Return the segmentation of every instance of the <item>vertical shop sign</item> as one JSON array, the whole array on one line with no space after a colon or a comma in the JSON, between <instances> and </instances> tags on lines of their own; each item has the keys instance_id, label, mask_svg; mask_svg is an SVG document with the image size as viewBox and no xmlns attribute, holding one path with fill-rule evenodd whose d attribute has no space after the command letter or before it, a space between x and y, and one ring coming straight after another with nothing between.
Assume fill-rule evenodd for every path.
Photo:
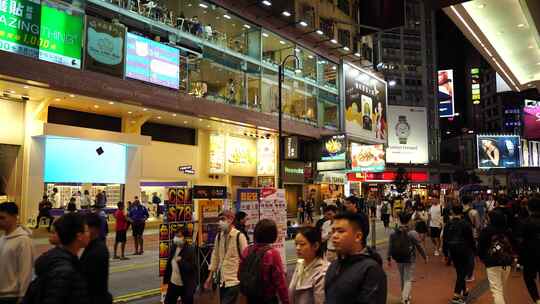
<instances>
[{"instance_id":1,"label":"vertical shop sign","mask_svg":"<svg viewBox=\"0 0 540 304\"><path fill-rule=\"evenodd\" d=\"M215 133L211 133L209 137L209 174L225 174L225 137L223 134Z\"/></svg>"},{"instance_id":2,"label":"vertical shop sign","mask_svg":"<svg viewBox=\"0 0 540 304\"><path fill-rule=\"evenodd\" d=\"M478 68L475 68L471 69L471 95L472 101L474 105L480 104L481 97L480 88L480 69Z\"/></svg>"}]
</instances>

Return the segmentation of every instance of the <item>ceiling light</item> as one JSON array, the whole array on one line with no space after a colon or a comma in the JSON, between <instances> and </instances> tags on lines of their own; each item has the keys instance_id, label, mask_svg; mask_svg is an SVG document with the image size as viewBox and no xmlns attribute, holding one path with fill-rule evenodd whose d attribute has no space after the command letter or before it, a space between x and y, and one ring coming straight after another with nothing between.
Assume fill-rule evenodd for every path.
<instances>
[{"instance_id":1,"label":"ceiling light","mask_svg":"<svg viewBox=\"0 0 540 304\"><path fill-rule=\"evenodd\" d=\"M230 20L231 18L232 17L226 14L224 14L223 17Z\"/></svg>"},{"instance_id":2,"label":"ceiling light","mask_svg":"<svg viewBox=\"0 0 540 304\"><path fill-rule=\"evenodd\" d=\"M299 24L304 27L307 27L308 25L308 23L304 21L300 21Z\"/></svg>"},{"instance_id":3,"label":"ceiling light","mask_svg":"<svg viewBox=\"0 0 540 304\"><path fill-rule=\"evenodd\" d=\"M303 71L299 68L296 68L295 71L295 73L299 74Z\"/></svg>"},{"instance_id":4,"label":"ceiling light","mask_svg":"<svg viewBox=\"0 0 540 304\"><path fill-rule=\"evenodd\" d=\"M188 124L188 121L184 121L184 124Z\"/></svg>"},{"instance_id":5,"label":"ceiling light","mask_svg":"<svg viewBox=\"0 0 540 304\"><path fill-rule=\"evenodd\" d=\"M450 131L446 131L447 136L448 135L452 133Z\"/></svg>"},{"instance_id":6,"label":"ceiling light","mask_svg":"<svg viewBox=\"0 0 540 304\"><path fill-rule=\"evenodd\" d=\"M133 120L130 122L133 124L135 124L135 121Z\"/></svg>"},{"instance_id":7,"label":"ceiling light","mask_svg":"<svg viewBox=\"0 0 540 304\"><path fill-rule=\"evenodd\" d=\"M336 66L332 66L332 70L337 70L337 67Z\"/></svg>"},{"instance_id":8,"label":"ceiling light","mask_svg":"<svg viewBox=\"0 0 540 304\"><path fill-rule=\"evenodd\" d=\"M148 109L147 108L143 108L143 111L147 111Z\"/></svg>"},{"instance_id":9,"label":"ceiling light","mask_svg":"<svg viewBox=\"0 0 540 304\"><path fill-rule=\"evenodd\" d=\"M25 89L28 89L30 87L26 85L22 87Z\"/></svg>"},{"instance_id":10,"label":"ceiling light","mask_svg":"<svg viewBox=\"0 0 540 304\"><path fill-rule=\"evenodd\" d=\"M207 128L210 128L210 125L207 125Z\"/></svg>"},{"instance_id":11,"label":"ceiling light","mask_svg":"<svg viewBox=\"0 0 540 304\"><path fill-rule=\"evenodd\" d=\"M132 111L128 111L128 114L132 114Z\"/></svg>"},{"instance_id":12,"label":"ceiling light","mask_svg":"<svg viewBox=\"0 0 540 304\"><path fill-rule=\"evenodd\" d=\"M55 98L55 101L60 101L62 99L58 98Z\"/></svg>"},{"instance_id":13,"label":"ceiling light","mask_svg":"<svg viewBox=\"0 0 540 304\"><path fill-rule=\"evenodd\" d=\"M284 45L285 43L286 45L285 41L281 40L280 39L279 43Z\"/></svg>"},{"instance_id":14,"label":"ceiling light","mask_svg":"<svg viewBox=\"0 0 540 304\"><path fill-rule=\"evenodd\" d=\"M533 45L529 45L528 47L529 49L533 49Z\"/></svg>"},{"instance_id":15,"label":"ceiling light","mask_svg":"<svg viewBox=\"0 0 540 304\"><path fill-rule=\"evenodd\" d=\"M314 56L312 55L308 55L309 60L310 59L314 59Z\"/></svg>"},{"instance_id":16,"label":"ceiling light","mask_svg":"<svg viewBox=\"0 0 540 304\"><path fill-rule=\"evenodd\" d=\"M74 94L70 94L69 97L74 98L76 96Z\"/></svg>"},{"instance_id":17,"label":"ceiling light","mask_svg":"<svg viewBox=\"0 0 540 304\"><path fill-rule=\"evenodd\" d=\"M94 108L98 109L99 107L99 105L94 105Z\"/></svg>"},{"instance_id":18,"label":"ceiling light","mask_svg":"<svg viewBox=\"0 0 540 304\"><path fill-rule=\"evenodd\" d=\"M358 53L353 54L357 57L361 57L361 54L357 52Z\"/></svg>"},{"instance_id":19,"label":"ceiling light","mask_svg":"<svg viewBox=\"0 0 540 304\"><path fill-rule=\"evenodd\" d=\"M537 65L540 65L540 62L538 62Z\"/></svg>"},{"instance_id":20,"label":"ceiling light","mask_svg":"<svg viewBox=\"0 0 540 304\"><path fill-rule=\"evenodd\" d=\"M316 30L316 32L318 35L322 35L325 33L323 31L319 29L320 30Z\"/></svg>"},{"instance_id":21,"label":"ceiling light","mask_svg":"<svg viewBox=\"0 0 540 304\"><path fill-rule=\"evenodd\" d=\"M262 35L265 37L269 37L269 35L268 34L263 32Z\"/></svg>"},{"instance_id":22,"label":"ceiling light","mask_svg":"<svg viewBox=\"0 0 540 304\"><path fill-rule=\"evenodd\" d=\"M273 4L269 1L265 0L261 2L263 3L262 4L266 6L270 6Z\"/></svg>"},{"instance_id":23,"label":"ceiling light","mask_svg":"<svg viewBox=\"0 0 540 304\"><path fill-rule=\"evenodd\" d=\"M346 46L342 48L344 49L342 50L349 51L350 51L350 48Z\"/></svg>"},{"instance_id":24,"label":"ceiling light","mask_svg":"<svg viewBox=\"0 0 540 304\"><path fill-rule=\"evenodd\" d=\"M299 48L295 48L295 52L300 52L301 50Z\"/></svg>"},{"instance_id":25,"label":"ceiling light","mask_svg":"<svg viewBox=\"0 0 540 304\"><path fill-rule=\"evenodd\" d=\"M208 5L204 4L205 3L200 3L199 6L205 9L208 8Z\"/></svg>"},{"instance_id":26,"label":"ceiling light","mask_svg":"<svg viewBox=\"0 0 540 304\"><path fill-rule=\"evenodd\" d=\"M250 25L246 24L242 25L247 29L250 29L252 27Z\"/></svg>"},{"instance_id":27,"label":"ceiling light","mask_svg":"<svg viewBox=\"0 0 540 304\"><path fill-rule=\"evenodd\" d=\"M13 94L15 94L17 92L13 90L9 90L6 92Z\"/></svg>"},{"instance_id":28,"label":"ceiling light","mask_svg":"<svg viewBox=\"0 0 540 304\"><path fill-rule=\"evenodd\" d=\"M283 11L282 14L283 16L290 17L291 15L291 13L287 11Z\"/></svg>"},{"instance_id":29,"label":"ceiling light","mask_svg":"<svg viewBox=\"0 0 540 304\"><path fill-rule=\"evenodd\" d=\"M338 43L337 40L333 39L331 39L330 42L334 44L337 44Z\"/></svg>"},{"instance_id":30,"label":"ceiling light","mask_svg":"<svg viewBox=\"0 0 540 304\"><path fill-rule=\"evenodd\" d=\"M173 113L172 116L175 117L178 115L175 113Z\"/></svg>"},{"instance_id":31,"label":"ceiling light","mask_svg":"<svg viewBox=\"0 0 540 304\"><path fill-rule=\"evenodd\" d=\"M396 80L390 80L388 83L388 85L392 87L396 85L397 84Z\"/></svg>"},{"instance_id":32,"label":"ceiling light","mask_svg":"<svg viewBox=\"0 0 540 304\"><path fill-rule=\"evenodd\" d=\"M113 105L115 103L111 101L107 103L110 105Z\"/></svg>"},{"instance_id":33,"label":"ceiling light","mask_svg":"<svg viewBox=\"0 0 540 304\"><path fill-rule=\"evenodd\" d=\"M157 116L157 119L162 119L162 117L161 116Z\"/></svg>"},{"instance_id":34,"label":"ceiling light","mask_svg":"<svg viewBox=\"0 0 540 304\"><path fill-rule=\"evenodd\" d=\"M525 26L525 24L521 23L516 26L520 28L526 27Z\"/></svg>"},{"instance_id":35,"label":"ceiling light","mask_svg":"<svg viewBox=\"0 0 540 304\"><path fill-rule=\"evenodd\" d=\"M204 119L199 118L199 121L202 121Z\"/></svg>"},{"instance_id":36,"label":"ceiling light","mask_svg":"<svg viewBox=\"0 0 540 304\"><path fill-rule=\"evenodd\" d=\"M485 4L479 4L477 7L483 9L481 8L485 8Z\"/></svg>"}]
</instances>

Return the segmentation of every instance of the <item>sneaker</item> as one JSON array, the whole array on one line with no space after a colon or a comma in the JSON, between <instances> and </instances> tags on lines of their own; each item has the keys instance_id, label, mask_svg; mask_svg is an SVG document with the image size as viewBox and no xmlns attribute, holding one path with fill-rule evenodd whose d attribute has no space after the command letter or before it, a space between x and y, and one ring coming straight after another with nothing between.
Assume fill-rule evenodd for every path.
<instances>
[{"instance_id":1,"label":"sneaker","mask_svg":"<svg viewBox=\"0 0 540 304\"><path fill-rule=\"evenodd\" d=\"M466 279L467 282L474 282L475 280L475 279L474 275Z\"/></svg>"},{"instance_id":2,"label":"sneaker","mask_svg":"<svg viewBox=\"0 0 540 304\"><path fill-rule=\"evenodd\" d=\"M454 296L451 301L450 303L453 304L466 304L465 300L464 299L460 297Z\"/></svg>"},{"instance_id":3,"label":"sneaker","mask_svg":"<svg viewBox=\"0 0 540 304\"><path fill-rule=\"evenodd\" d=\"M439 256L440 255L438 250L435 250L434 255L435 256Z\"/></svg>"}]
</instances>

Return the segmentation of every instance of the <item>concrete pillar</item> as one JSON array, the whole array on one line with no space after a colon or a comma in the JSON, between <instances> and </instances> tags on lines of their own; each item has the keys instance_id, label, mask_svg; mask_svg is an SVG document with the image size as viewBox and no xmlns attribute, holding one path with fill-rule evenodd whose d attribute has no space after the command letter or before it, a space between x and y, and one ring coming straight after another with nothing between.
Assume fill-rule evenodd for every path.
<instances>
[{"instance_id":1,"label":"concrete pillar","mask_svg":"<svg viewBox=\"0 0 540 304\"><path fill-rule=\"evenodd\" d=\"M140 182L142 174L142 156L141 147L137 146L130 146L127 148L126 167L126 176L124 194L124 202L133 201L135 196L140 197ZM149 115L134 115L130 116L122 117L122 133L140 134L142 125L152 116Z\"/></svg>"}]
</instances>

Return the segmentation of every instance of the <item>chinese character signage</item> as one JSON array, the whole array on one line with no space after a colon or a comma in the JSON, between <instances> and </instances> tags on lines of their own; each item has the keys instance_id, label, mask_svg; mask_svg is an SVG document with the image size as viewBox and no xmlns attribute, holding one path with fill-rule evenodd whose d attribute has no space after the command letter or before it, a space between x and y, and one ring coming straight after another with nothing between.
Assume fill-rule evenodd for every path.
<instances>
[{"instance_id":1,"label":"chinese character signage","mask_svg":"<svg viewBox=\"0 0 540 304\"><path fill-rule=\"evenodd\" d=\"M480 104L481 97L480 88L480 69L478 68L475 68L471 69L471 88L472 100L473 104Z\"/></svg>"},{"instance_id":2,"label":"chinese character signage","mask_svg":"<svg viewBox=\"0 0 540 304\"><path fill-rule=\"evenodd\" d=\"M95 17L87 16L87 25L85 63L85 68L91 70L119 77L123 77L124 63L124 42L126 29L123 25L110 23Z\"/></svg>"},{"instance_id":3,"label":"chinese character signage","mask_svg":"<svg viewBox=\"0 0 540 304\"><path fill-rule=\"evenodd\" d=\"M321 159L323 161L332 161L345 160L346 158L347 142L346 137L343 133L338 135L335 135L327 137L322 138L322 142Z\"/></svg>"},{"instance_id":4,"label":"chinese character signage","mask_svg":"<svg viewBox=\"0 0 540 304\"><path fill-rule=\"evenodd\" d=\"M39 58L40 32L40 28L41 8L39 0L0 0L0 50L35 58Z\"/></svg>"},{"instance_id":5,"label":"chinese character signage","mask_svg":"<svg viewBox=\"0 0 540 304\"><path fill-rule=\"evenodd\" d=\"M287 137L284 139L285 143L285 159L289 159L293 160L298 158L298 156L299 150L298 152L299 146L298 137L294 136L289 136L291 137Z\"/></svg>"}]
</instances>

